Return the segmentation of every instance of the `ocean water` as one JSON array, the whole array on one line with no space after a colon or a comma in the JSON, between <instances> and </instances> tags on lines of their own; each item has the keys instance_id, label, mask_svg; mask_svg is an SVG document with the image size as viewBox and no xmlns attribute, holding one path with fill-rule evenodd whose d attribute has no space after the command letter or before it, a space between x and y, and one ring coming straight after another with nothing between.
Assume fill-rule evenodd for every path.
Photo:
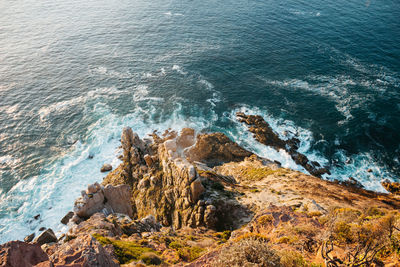
<instances>
[{"instance_id":1,"label":"ocean water","mask_svg":"<svg viewBox=\"0 0 400 267\"><path fill-rule=\"evenodd\" d=\"M154 130L177 129L192 127L199 131L221 131L240 144L261 156L280 161L286 167L301 170L284 151L276 151L257 143L243 125L235 121L235 112L240 111L262 115L283 138L285 132L301 139L301 151L312 159L330 167L332 174L323 178L344 180L352 176L370 190L385 191L380 184L382 179L398 181L400 173L400 5L397 0L279 1L226 0L222 1L150 1L36 0L16 1L2 0L0 4L0 242L22 238L44 226L60 231L65 230L59 222L63 215L72 209L73 201L88 184L103 179L99 169L103 163L119 164L117 157L121 127L130 126L143 137ZM38 221L32 218L40 213Z\"/></svg>"}]
</instances>

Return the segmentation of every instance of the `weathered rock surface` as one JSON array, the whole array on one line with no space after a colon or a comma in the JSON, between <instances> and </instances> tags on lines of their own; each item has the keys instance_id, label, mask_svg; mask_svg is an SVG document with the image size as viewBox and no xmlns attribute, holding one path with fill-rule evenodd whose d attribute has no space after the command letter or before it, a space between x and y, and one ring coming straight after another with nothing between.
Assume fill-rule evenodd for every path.
<instances>
[{"instance_id":1,"label":"weathered rock surface","mask_svg":"<svg viewBox=\"0 0 400 267\"><path fill-rule=\"evenodd\" d=\"M11 241L4 244L0 245L0 266L9 267L30 267L40 263L40 262L44 262L49 259L48 255L42 250L39 244L31 244L20 241Z\"/></svg>"},{"instance_id":2,"label":"weathered rock surface","mask_svg":"<svg viewBox=\"0 0 400 267\"><path fill-rule=\"evenodd\" d=\"M244 149L234 142L230 140L227 136L222 133L211 133L209 134L201 134L197 136L197 140L195 145L188 150L185 154L190 162L197 161L205 163L211 167L217 165L233 161L237 162L243 160L243 159L252 155L252 153Z\"/></svg>"},{"instance_id":3,"label":"weathered rock surface","mask_svg":"<svg viewBox=\"0 0 400 267\"><path fill-rule=\"evenodd\" d=\"M56 266L73 266L80 267L103 266L107 266L111 267L115 266L119 266L115 258L109 253L106 250L96 239L89 235L84 236L80 236L74 239L67 243L60 245L50 257L51 262Z\"/></svg>"},{"instance_id":4,"label":"weathered rock surface","mask_svg":"<svg viewBox=\"0 0 400 267\"><path fill-rule=\"evenodd\" d=\"M212 182L207 182L207 178L198 174L194 161L200 161L212 165L233 161L239 161L252 154L239 146L224 135L220 133L198 135L196 143L194 130L186 128L178 135L174 132L165 132L163 137L153 134L153 142L144 142L129 128L125 128L121 138L123 153L123 163L105 178L103 184L111 184L126 183L132 186L133 212L133 217L141 218L151 214L165 226L171 226L178 228L185 226L190 226L194 227L205 226L212 228L217 228L221 226L221 220L231 223L235 220L230 220L221 216L220 209L228 210L231 205L237 206L221 191L215 190ZM223 213L229 217L228 212Z\"/></svg>"},{"instance_id":5,"label":"weathered rock surface","mask_svg":"<svg viewBox=\"0 0 400 267\"><path fill-rule=\"evenodd\" d=\"M124 184L116 186L108 185L105 187L100 186L97 182L96 184L89 185L87 190L82 192L82 196L75 201L74 210L75 214L81 218L88 218L92 215L98 212L103 212L107 214L116 213L122 213L132 217L131 194L129 185Z\"/></svg>"},{"instance_id":6,"label":"weathered rock surface","mask_svg":"<svg viewBox=\"0 0 400 267\"><path fill-rule=\"evenodd\" d=\"M40 234L34 241L34 242L39 244L41 245L54 242L57 242L57 238L52 229L49 228Z\"/></svg>"},{"instance_id":7,"label":"weathered rock surface","mask_svg":"<svg viewBox=\"0 0 400 267\"><path fill-rule=\"evenodd\" d=\"M329 170L325 167L321 167L319 163L311 161L303 154L297 151L300 141L295 138L288 140L284 140L280 138L278 134L276 134L265 120L261 116L257 115L247 115L241 112L236 113L238 121L245 123L249 126L249 131L253 133L256 140L261 143L265 145L270 146L277 150L284 150L289 153L293 160L298 164L302 166L311 174L315 176L320 177L325 174L330 174Z\"/></svg>"}]
</instances>

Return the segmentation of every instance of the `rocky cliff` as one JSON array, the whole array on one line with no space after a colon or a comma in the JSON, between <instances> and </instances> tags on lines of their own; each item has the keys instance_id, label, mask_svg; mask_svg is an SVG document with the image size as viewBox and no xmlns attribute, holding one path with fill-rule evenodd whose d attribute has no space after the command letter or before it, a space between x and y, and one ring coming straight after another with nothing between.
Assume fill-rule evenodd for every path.
<instances>
[{"instance_id":1,"label":"rocky cliff","mask_svg":"<svg viewBox=\"0 0 400 267\"><path fill-rule=\"evenodd\" d=\"M298 139L282 140L261 117L238 113L238 119L248 125L256 140L265 145L286 150L297 163L302 165L311 175L283 168L278 163L257 156L239 146L222 133L195 133L194 129L185 128L181 132L167 131L162 134L153 133L147 137L141 138L128 127L123 129L121 137L121 164L104 178L101 184L96 183L88 187L75 202L73 211L63 217L62 222L68 224L69 230L58 239L50 229L35 239L31 236L27 242L13 241L0 246L0 266L141 266L146 265L231 266L365 266L373 264L379 266L399 264L397 254L400 250L399 216L400 198L394 194L382 194L364 190L355 183L342 184L317 178L330 172L327 167L311 161L297 151ZM395 192L396 185L385 180L385 186Z\"/></svg>"}]
</instances>

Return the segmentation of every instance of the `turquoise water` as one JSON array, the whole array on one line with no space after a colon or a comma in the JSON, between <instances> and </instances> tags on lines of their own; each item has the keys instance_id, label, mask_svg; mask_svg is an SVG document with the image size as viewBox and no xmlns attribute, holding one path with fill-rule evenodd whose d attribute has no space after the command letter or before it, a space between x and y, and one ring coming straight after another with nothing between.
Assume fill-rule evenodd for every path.
<instances>
[{"instance_id":1,"label":"turquoise water","mask_svg":"<svg viewBox=\"0 0 400 267\"><path fill-rule=\"evenodd\" d=\"M400 149L400 7L399 1L241 1L91 1L27 0L27 1L0 1L0 242L21 238L43 226L62 231L59 220L73 206L73 201L87 184L103 179L99 169L105 161L117 167L119 138L123 126L129 125L143 137L154 129L193 127L200 131L223 131L240 144L262 156L281 161L284 166L300 170L286 153L257 144L244 127L235 121L234 114L239 110L261 114L281 136L286 131L301 138L301 150L311 158L329 166L333 174L323 178L344 180L351 176L360 181L368 189L384 191L379 182L384 178L398 180L400 173L399 153ZM42 214L39 220L31 219L35 214Z\"/></svg>"}]
</instances>

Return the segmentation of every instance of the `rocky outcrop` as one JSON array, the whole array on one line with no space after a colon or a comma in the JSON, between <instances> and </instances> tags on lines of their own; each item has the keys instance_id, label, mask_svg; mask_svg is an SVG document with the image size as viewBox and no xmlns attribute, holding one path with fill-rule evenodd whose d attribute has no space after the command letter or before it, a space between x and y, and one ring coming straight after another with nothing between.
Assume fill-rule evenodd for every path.
<instances>
[{"instance_id":1,"label":"rocky outcrop","mask_svg":"<svg viewBox=\"0 0 400 267\"><path fill-rule=\"evenodd\" d=\"M49 259L48 255L42 250L39 244L31 244L20 241L11 241L4 244L0 245L0 266L9 267L30 267L45 261Z\"/></svg>"},{"instance_id":2,"label":"rocky outcrop","mask_svg":"<svg viewBox=\"0 0 400 267\"><path fill-rule=\"evenodd\" d=\"M235 161L235 162L242 161L243 159L252 155L252 153L244 149L234 142L230 140L227 136L222 133L213 133L209 134L201 134L197 136L197 140L195 145L185 152L187 159L192 162L195 161L203 162L204 163L211 167L225 163Z\"/></svg>"},{"instance_id":3,"label":"rocky outcrop","mask_svg":"<svg viewBox=\"0 0 400 267\"><path fill-rule=\"evenodd\" d=\"M249 126L249 131L253 133L256 140L261 143L268 146L272 147L277 150L284 150L289 153L291 157L295 162L297 164L302 166L311 174L315 176L320 177L325 174L330 174L329 170L325 167L321 167L318 162L311 161L303 154L297 151L300 141L295 138L288 140L284 140L280 138L278 134L276 134L265 120L261 116L257 115L247 115L241 112L237 112L236 114L238 121L242 122Z\"/></svg>"},{"instance_id":4,"label":"rocky outcrop","mask_svg":"<svg viewBox=\"0 0 400 267\"><path fill-rule=\"evenodd\" d=\"M213 228L219 227L221 219L229 222L228 218L223 218L217 213L220 207L229 210L229 205L233 205L227 196L216 190L206 177L199 175L196 169L195 161L201 161L210 165L220 164L225 162L238 161L252 154L233 142L222 133L206 134L198 135L196 141L194 130L187 128L183 129L180 134L166 131L161 137L153 133L153 142L141 140L130 128L125 128L122 134L121 140L123 151L123 163L115 170L106 177L103 183L108 184L129 183L132 187L133 211L134 217L141 218L151 214L165 226L171 226L178 228L185 226L197 227L202 226Z\"/></svg>"},{"instance_id":5,"label":"rocky outcrop","mask_svg":"<svg viewBox=\"0 0 400 267\"><path fill-rule=\"evenodd\" d=\"M76 200L74 206L74 213L78 216L83 219L88 218L95 213L102 211L106 214L116 213L120 213L125 214L132 217L132 208L130 199L131 197L131 191L129 185L117 185L119 186L108 185L104 187L96 183L95 184L89 185L87 190L81 192L81 197Z\"/></svg>"}]
</instances>

